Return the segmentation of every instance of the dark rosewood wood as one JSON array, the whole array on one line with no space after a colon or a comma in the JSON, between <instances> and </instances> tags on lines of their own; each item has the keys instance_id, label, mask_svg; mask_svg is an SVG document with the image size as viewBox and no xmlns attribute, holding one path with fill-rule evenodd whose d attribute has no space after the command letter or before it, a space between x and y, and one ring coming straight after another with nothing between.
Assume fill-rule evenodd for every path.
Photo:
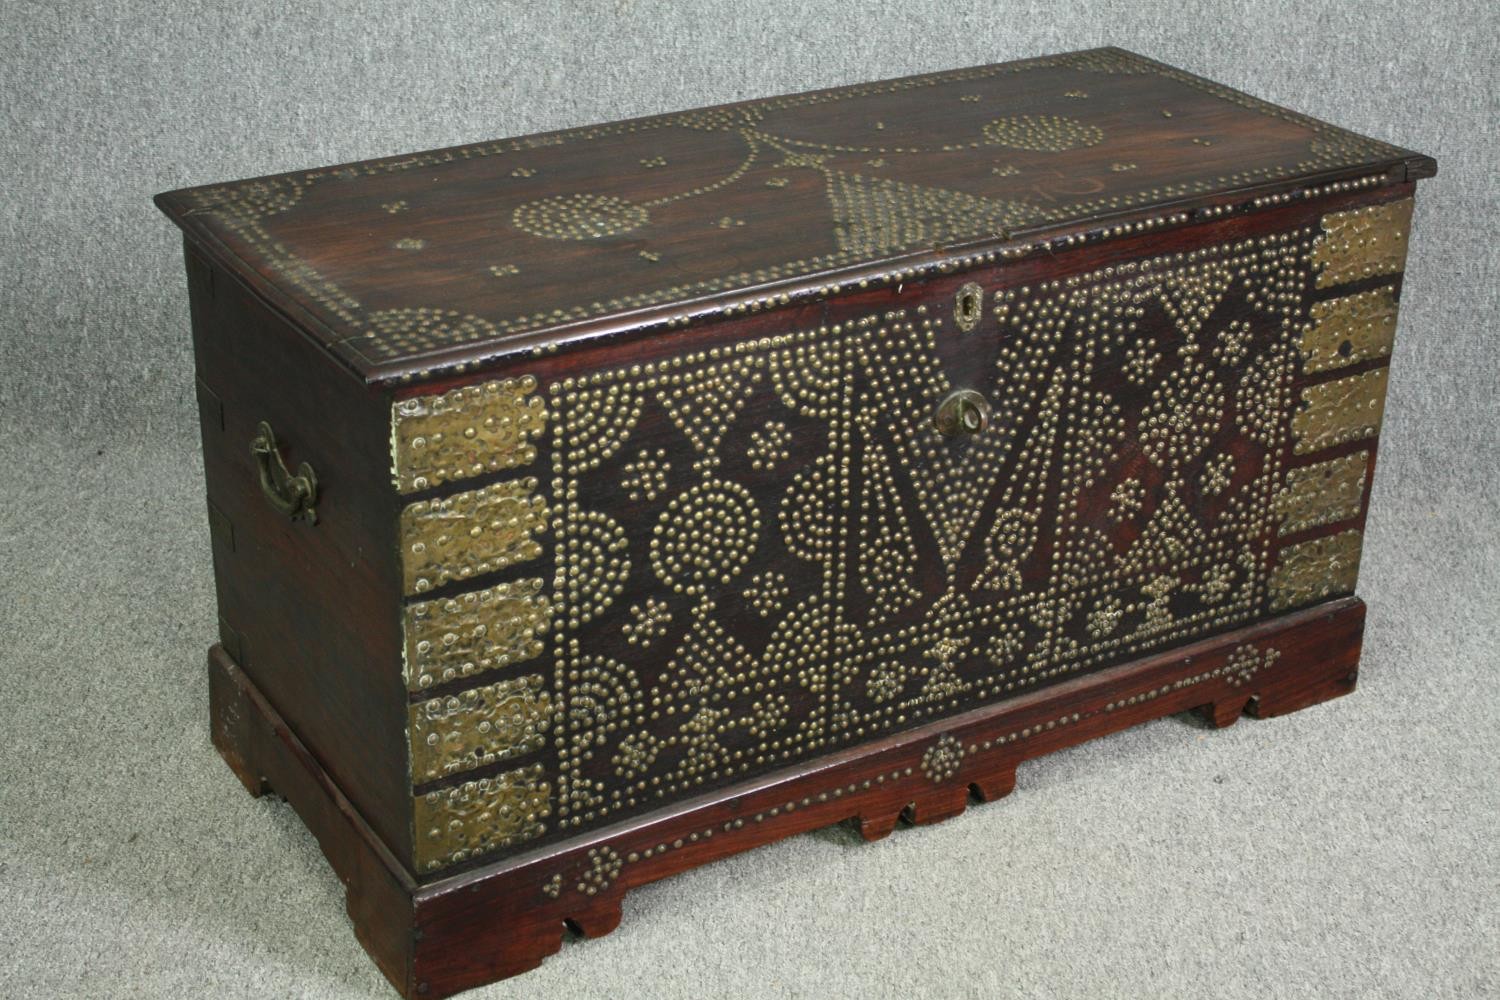
<instances>
[{"instance_id":1,"label":"dark rosewood wood","mask_svg":"<svg viewBox=\"0 0 1500 1000\"><path fill-rule=\"evenodd\" d=\"M253 682L218 646L209 655L214 745L253 795L272 790L284 796L307 824L348 889L348 907L360 940L398 990L407 997L437 998L525 971L556 951L568 926L591 938L610 932L619 921L626 890L753 847L841 821L852 821L869 840L889 834L902 820L921 825L964 812L971 796L987 802L1011 792L1021 762L1159 717L1197 709L1218 726L1232 724L1247 706L1259 718L1280 715L1346 694L1354 688L1364 622L1364 602L1346 597L887 737L633 818L628 822L419 887ZM1280 654L1248 676L1226 666L1245 651Z\"/></svg>"}]
</instances>

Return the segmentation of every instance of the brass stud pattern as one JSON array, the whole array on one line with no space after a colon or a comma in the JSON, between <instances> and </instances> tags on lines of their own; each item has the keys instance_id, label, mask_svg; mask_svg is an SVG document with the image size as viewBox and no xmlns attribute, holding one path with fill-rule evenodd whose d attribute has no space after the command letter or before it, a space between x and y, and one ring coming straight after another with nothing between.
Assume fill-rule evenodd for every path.
<instances>
[{"instance_id":1,"label":"brass stud pattern","mask_svg":"<svg viewBox=\"0 0 1500 1000\"><path fill-rule=\"evenodd\" d=\"M1076 148L1093 146L1103 141L1104 133L1100 127L1065 116L1023 114L994 120L984 127L983 132L986 142L1014 149L1032 151L1058 152Z\"/></svg>"},{"instance_id":2,"label":"brass stud pattern","mask_svg":"<svg viewBox=\"0 0 1500 1000\"><path fill-rule=\"evenodd\" d=\"M650 544L651 564L661 581L678 593L698 595L714 584L729 584L747 564L755 550L761 526L759 511L755 500L744 486L732 481L704 481L673 499L657 524Z\"/></svg>"},{"instance_id":3,"label":"brass stud pattern","mask_svg":"<svg viewBox=\"0 0 1500 1000\"><path fill-rule=\"evenodd\" d=\"M896 251L921 243L932 244L1000 233L1037 218L1040 212L1024 202L978 196L963 192L822 168L828 177L827 189L840 251L860 257Z\"/></svg>"},{"instance_id":4,"label":"brass stud pattern","mask_svg":"<svg viewBox=\"0 0 1500 1000\"><path fill-rule=\"evenodd\" d=\"M609 609L622 590L630 569L629 546L624 530L611 516L601 511L585 511L570 509L570 530L559 546L560 577L567 623L573 629L592 620Z\"/></svg>"},{"instance_id":5,"label":"brass stud pattern","mask_svg":"<svg viewBox=\"0 0 1500 1000\"><path fill-rule=\"evenodd\" d=\"M1413 198L1405 199L1327 215L1320 221L1324 232L1315 246L1314 262L1319 288L1402 271L1405 263L1414 204Z\"/></svg>"},{"instance_id":6,"label":"brass stud pattern","mask_svg":"<svg viewBox=\"0 0 1500 1000\"><path fill-rule=\"evenodd\" d=\"M1369 457L1369 452L1360 451L1350 455L1290 470L1287 475L1286 484L1276 498L1276 507L1280 522L1279 533L1286 535L1357 517L1362 508Z\"/></svg>"},{"instance_id":7,"label":"brass stud pattern","mask_svg":"<svg viewBox=\"0 0 1500 1000\"><path fill-rule=\"evenodd\" d=\"M552 716L552 705L540 674L500 681L451 695L412 704L409 708L409 736L412 781L419 784L533 752L544 746L544 734Z\"/></svg>"},{"instance_id":8,"label":"brass stud pattern","mask_svg":"<svg viewBox=\"0 0 1500 1000\"><path fill-rule=\"evenodd\" d=\"M576 241L590 240L624 234L649 222L649 213L646 208L614 196L581 193L577 194L551 196L522 204L512 213L512 225L530 235L553 240Z\"/></svg>"},{"instance_id":9,"label":"brass stud pattern","mask_svg":"<svg viewBox=\"0 0 1500 1000\"><path fill-rule=\"evenodd\" d=\"M762 429L752 432L750 445L747 450L747 457L751 459L752 468L758 471L769 471L774 469L778 462L784 461L790 457L788 446L792 439L783 421L774 420L768 422Z\"/></svg>"},{"instance_id":10,"label":"brass stud pattern","mask_svg":"<svg viewBox=\"0 0 1500 1000\"><path fill-rule=\"evenodd\" d=\"M415 860L418 872L436 871L539 836L546 830L544 820L551 814L551 787L544 779L543 767L537 764L414 797Z\"/></svg>"},{"instance_id":11,"label":"brass stud pattern","mask_svg":"<svg viewBox=\"0 0 1500 1000\"><path fill-rule=\"evenodd\" d=\"M547 529L548 509L545 497L536 494L537 479L528 477L436 499L408 504L400 514L400 534L405 593L420 594L455 580L464 580L539 557L542 549L534 536Z\"/></svg>"},{"instance_id":12,"label":"brass stud pattern","mask_svg":"<svg viewBox=\"0 0 1500 1000\"><path fill-rule=\"evenodd\" d=\"M600 458L630 444L637 425L652 428L648 448L693 461L656 499L654 530L640 543L638 567L610 580L629 580L627 609L602 612L618 640L615 659L578 609L601 589L580 584L562 594L568 618L554 647L561 720L555 728L558 824L572 830L715 782L1265 616L1301 333L1309 320L1313 229L1301 229L1108 266L1091 274L985 293L986 314L999 325L997 361L977 387L993 405L994 420L961 444L942 439L931 425L932 406L952 390L937 347L950 332L947 310L895 310L565 379L552 388L553 468L560 581L575 579L569 540L597 534L582 498L607 507L610 483L590 475ZM784 431L786 453L812 456L784 473L781 489L750 491L727 474L719 453L749 440L752 461ZM726 627L738 612L766 618L766 639L755 646ZM1114 376L1132 355L1148 361L1136 382ZM740 575L761 555L773 561L745 584ZM1093 526L1100 515L1130 529L1115 536ZM959 574L975 555L984 558L976 578ZM1214 444L1233 437L1233 457Z\"/></svg>"},{"instance_id":13,"label":"brass stud pattern","mask_svg":"<svg viewBox=\"0 0 1500 1000\"><path fill-rule=\"evenodd\" d=\"M532 441L545 428L546 410L543 400L533 395L537 381L531 376L494 380L451 390L440 395L419 396L392 404L393 473L398 490L403 493L528 464L537 456Z\"/></svg>"},{"instance_id":14,"label":"brass stud pattern","mask_svg":"<svg viewBox=\"0 0 1500 1000\"><path fill-rule=\"evenodd\" d=\"M1379 368L1368 372L1310 386L1303 390L1301 407L1293 417L1293 431L1296 438L1295 453L1300 454L1315 452L1348 442L1378 436L1381 427L1386 396L1388 369Z\"/></svg>"},{"instance_id":15,"label":"brass stud pattern","mask_svg":"<svg viewBox=\"0 0 1500 1000\"><path fill-rule=\"evenodd\" d=\"M966 749L958 739L946 735L928 749L919 768L927 779L940 782L956 773L956 763L946 777L936 777L948 763L1001 746L1027 741L1044 734L1145 703L1176 692L1223 678L1236 688L1248 685L1259 672L1270 668L1282 655L1276 647L1259 648L1253 644L1243 644L1228 654L1216 667L1114 701L1086 713L1074 712L972 743ZM588 885L593 884L600 893L616 880L626 867L714 838L716 833L731 834L749 825L766 823L808 808L825 804L913 777L914 769L909 765L846 784L841 784L776 805L743 813L718 824L623 855L607 845L588 851L588 868L577 890L586 894ZM541 892L553 899L560 897L564 881L563 872L555 872L542 885Z\"/></svg>"},{"instance_id":16,"label":"brass stud pattern","mask_svg":"<svg viewBox=\"0 0 1500 1000\"><path fill-rule=\"evenodd\" d=\"M443 599L409 604L404 613L405 674L409 690L416 691L532 659L543 653L543 639L551 625L552 605L542 592L543 580L533 577Z\"/></svg>"},{"instance_id":17,"label":"brass stud pattern","mask_svg":"<svg viewBox=\"0 0 1500 1000\"><path fill-rule=\"evenodd\" d=\"M766 571L754 577L744 591L744 596L758 614L768 619L780 611L789 594L789 588L783 573L771 571Z\"/></svg>"},{"instance_id":18,"label":"brass stud pattern","mask_svg":"<svg viewBox=\"0 0 1500 1000\"><path fill-rule=\"evenodd\" d=\"M1203 472L1200 487L1204 494L1216 497L1230 487L1234 473L1235 463L1232 455L1225 453L1209 459Z\"/></svg>"},{"instance_id":19,"label":"brass stud pattern","mask_svg":"<svg viewBox=\"0 0 1500 1000\"><path fill-rule=\"evenodd\" d=\"M924 752L920 767L923 774L933 783L942 783L957 773L965 753L961 742L951 735L945 734Z\"/></svg>"},{"instance_id":20,"label":"brass stud pattern","mask_svg":"<svg viewBox=\"0 0 1500 1000\"><path fill-rule=\"evenodd\" d=\"M1257 673L1272 666L1280 657L1280 651L1272 646L1262 651L1250 643L1236 647L1230 654L1222 670L1223 674L1232 686L1237 688L1249 684Z\"/></svg>"},{"instance_id":21,"label":"brass stud pattern","mask_svg":"<svg viewBox=\"0 0 1500 1000\"><path fill-rule=\"evenodd\" d=\"M1300 345L1306 372L1314 373L1390 356L1394 343L1397 314L1397 304L1392 286L1383 286L1369 291L1316 303L1311 308L1312 321L1305 329Z\"/></svg>"},{"instance_id":22,"label":"brass stud pattern","mask_svg":"<svg viewBox=\"0 0 1500 1000\"><path fill-rule=\"evenodd\" d=\"M1351 530L1311 540L1282 549L1270 582L1270 608L1274 613L1326 598L1352 593L1357 582L1362 546L1361 531Z\"/></svg>"},{"instance_id":23,"label":"brass stud pattern","mask_svg":"<svg viewBox=\"0 0 1500 1000\"><path fill-rule=\"evenodd\" d=\"M375 312L368 317L369 348L386 356L421 350L447 343L465 343L491 338L498 332L495 325L483 319L449 310L422 308L403 308Z\"/></svg>"},{"instance_id":24,"label":"brass stud pattern","mask_svg":"<svg viewBox=\"0 0 1500 1000\"><path fill-rule=\"evenodd\" d=\"M642 450L634 460L625 466L621 485L631 501L651 501L666 491L671 464L666 458L666 450L658 448L653 451Z\"/></svg>"},{"instance_id":25,"label":"brass stud pattern","mask_svg":"<svg viewBox=\"0 0 1500 1000\"><path fill-rule=\"evenodd\" d=\"M588 850L589 867L576 887L577 892L590 896L607 889L619 875L625 862L615 850L606 845Z\"/></svg>"},{"instance_id":26,"label":"brass stud pattern","mask_svg":"<svg viewBox=\"0 0 1500 1000\"><path fill-rule=\"evenodd\" d=\"M664 634L671 621L672 615L668 604L655 598L649 598L642 604L632 605L630 609L632 620L623 626L623 631L631 645L649 646L654 639Z\"/></svg>"}]
</instances>

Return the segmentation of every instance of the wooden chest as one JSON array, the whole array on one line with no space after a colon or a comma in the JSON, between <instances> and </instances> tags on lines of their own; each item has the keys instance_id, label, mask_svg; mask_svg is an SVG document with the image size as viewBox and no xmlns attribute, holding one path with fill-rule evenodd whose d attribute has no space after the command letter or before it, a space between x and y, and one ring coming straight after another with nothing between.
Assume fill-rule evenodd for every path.
<instances>
[{"instance_id":1,"label":"wooden chest","mask_svg":"<svg viewBox=\"0 0 1500 1000\"><path fill-rule=\"evenodd\" d=\"M1417 178L1433 175L1433 160L1355 135L1119 49L1100 49L171 192L157 203L184 230L222 641L210 652L214 743L252 792L275 789L301 813L345 883L356 933L401 993L434 998L530 968L558 948L566 924L593 936L613 929L627 888L797 832L850 819L870 838L1008 793L1019 761L1169 713L1200 708L1217 724L1293 711L1353 689L1364 620L1355 588Z\"/></svg>"}]
</instances>

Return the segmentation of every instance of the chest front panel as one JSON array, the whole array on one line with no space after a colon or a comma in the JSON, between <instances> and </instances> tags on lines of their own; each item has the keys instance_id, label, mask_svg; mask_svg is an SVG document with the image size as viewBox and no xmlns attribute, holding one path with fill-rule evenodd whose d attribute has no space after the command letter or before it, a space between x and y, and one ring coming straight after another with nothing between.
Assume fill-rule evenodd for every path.
<instances>
[{"instance_id":1,"label":"chest front panel","mask_svg":"<svg viewBox=\"0 0 1500 1000\"><path fill-rule=\"evenodd\" d=\"M489 806L511 810L501 847L614 822L698 792L1354 589L1363 505L1383 391L1399 259L1323 280L1359 246L1328 261L1332 215L1317 223L1026 285L1006 284L1003 273L905 308L857 312L733 343L703 344L541 376L525 409L536 452L525 476L459 495L499 491L529 525L519 546L515 518L484 522L481 537L508 537L508 613L489 622L490 637L507 636L504 663L456 659L486 680L526 677L504 692L528 724L504 737L506 753L453 757L447 775L490 764L484 777L429 792L415 831L430 870L482 853L498 842L450 837L440 819ZM958 389L980 396L978 425L946 435L935 416Z\"/></svg>"}]
</instances>

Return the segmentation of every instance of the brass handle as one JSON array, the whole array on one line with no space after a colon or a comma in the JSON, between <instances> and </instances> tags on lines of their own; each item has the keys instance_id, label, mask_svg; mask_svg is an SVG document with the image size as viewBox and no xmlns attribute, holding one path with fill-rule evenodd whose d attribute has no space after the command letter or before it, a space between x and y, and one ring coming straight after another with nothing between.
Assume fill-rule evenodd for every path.
<instances>
[{"instance_id":1,"label":"brass handle","mask_svg":"<svg viewBox=\"0 0 1500 1000\"><path fill-rule=\"evenodd\" d=\"M269 423L262 421L250 443L250 450L258 465L261 488L267 499L277 510L293 519L305 519L310 525L317 522L315 506L318 490L316 475L308 462L301 463L295 476L290 473L280 453L274 432Z\"/></svg>"},{"instance_id":2,"label":"brass handle","mask_svg":"<svg viewBox=\"0 0 1500 1000\"><path fill-rule=\"evenodd\" d=\"M977 434L984 430L990 418L990 407L983 395L973 390L963 389L951 392L940 404L934 416L934 423L938 431L948 437Z\"/></svg>"}]
</instances>

